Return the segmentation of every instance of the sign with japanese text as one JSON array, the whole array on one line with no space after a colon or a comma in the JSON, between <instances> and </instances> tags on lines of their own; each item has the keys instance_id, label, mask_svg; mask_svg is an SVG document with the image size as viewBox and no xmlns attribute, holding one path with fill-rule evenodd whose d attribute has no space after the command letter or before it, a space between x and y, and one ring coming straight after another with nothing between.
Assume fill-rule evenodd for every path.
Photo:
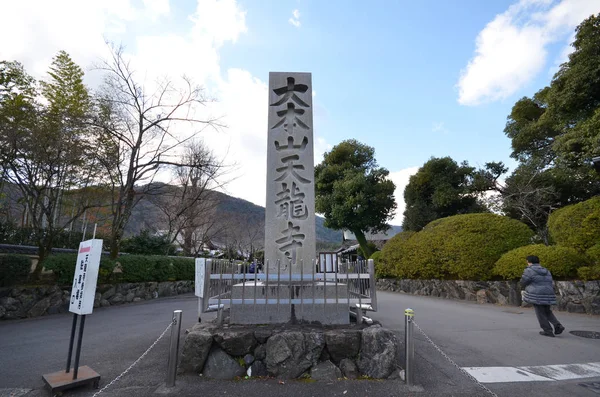
<instances>
[{"instance_id":1,"label":"sign with japanese text","mask_svg":"<svg viewBox=\"0 0 600 397\"><path fill-rule=\"evenodd\" d=\"M316 254L315 245L314 176L313 122L312 101L312 78L310 73L302 73L270 72L269 77L269 119L267 157L267 188L265 218L265 258L269 263L271 271L276 271L278 264L284 270L291 264L293 273L310 272Z\"/></svg>"},{"instance_id":2,"label":"sign with japanese text","mask_svg":"<svg viewBox=\"0 0 600 397\"><path fill-rule=\"evenodd\" d=\"M204 297L205 274L206 262L206 258L195 258L195 295L200 298Z\"/></svg>"},{"instance_id":3,"label":"sign with japanese text","mask_svg":"<svg viewBox=\"0 0 600 397\"><path fill-rule=\"evenodd\" d=\"M93 309L98 275L103 241L102 239L91 239L80 243L71 293L69 311L76 314L82 315L91 314Z\"/></svg>"}]
</instances>

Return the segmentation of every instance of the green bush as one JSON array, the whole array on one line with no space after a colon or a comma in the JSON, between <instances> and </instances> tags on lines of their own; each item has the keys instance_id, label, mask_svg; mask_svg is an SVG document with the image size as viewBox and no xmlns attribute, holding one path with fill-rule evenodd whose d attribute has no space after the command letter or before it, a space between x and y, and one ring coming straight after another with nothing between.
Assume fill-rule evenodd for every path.
<instances>
[{"instance_id":1,"label":"green bush","mask_svg":"<svg viewBox=\"0 0 600 397\"><path fill-rule=\"evenodd\" d=\"M176 258L160 256L122 255L117 262L121 264L122 272L122 280L125 282L141 282L154 281L158 282L180 280L194 280L195 276L195 268L194 259L188 258Z\"/></svg>"},{"instance_id":2,"label":"green bush","mask_svg":"<svg viewBox=\"0 0 600 397\"><path fill-rule=\"evenodd\" d=\"M384 269L382 268L381 255L381 251L377 251L373 253L369 259L371 259L374 261L375 271L375 277L378 278L386 278L390 276L390 275L385 273Z\"/></svg>"},{"instance_id":3,"label":"green bush","mask_svg":"<svg viewBox=\"0 0 600 397\"><path fill-rule=\"evenodd\" d=\"M548 246L541 244L520 247L504 254L496 263L494 267L494 274L500 276L505 279L520 279L527 264L525 257L530 255L534 255L539 257L541 265L547 268L552 274L554 278L558 279L575 278L579 267L589 264L589 259L584 255L569 247L559 246Z\"/></svg>"},{"instance_id":4,"label":"green bush","mask_svg":"<svg viewBox=\"0 0 600 397\"><path fill-rule=\"evenodd\" d=\"M600 243L598 243L587 250L586 253L587 255L594 264L600 266Z\"/></svg>"},{"instance_id":5,"label":"green bush","mask_svg":"<svg viewBox=\"0 0 600 397\"><path fill-rule=\"evenodd\" d=\"M180 280L194 280L195 274L194 260L189 258L175 258L160 256L122 255L116 261L110 260L107 256L102 256L99 271L98 284L121 282L147 282L154 281L158 282ZM63 285L72 283L76 262L77 254L58 254L49 256L44 262L45 269L54 271L58 283ZM112 272L118 264L122 272L116 273Z\"/></svg>"},{"instance_id":6,"label":"green bush","mask_svg":"<svg viewBox=\"0 0 600 397\"><path fill-rule=\"evenodd\" d=\"M580 279L584 281L599 280L600 280L600 265L596 264L598 265L590 266L583 266L577 269L578 277Z\"/></svg>"},{"instance_id":7,"label":"green bush","mask_svg":"<svg viewBox=\"0 0 600 397\"><path fill-rule=\"evenodd\" d=\"M5 287L24 283L28 278L31 268L31 260L28 256L22 255L2 255L0 258L0 287Z\"/></svg>"},{"instance_id":8,"label":"green bush","mask_svg":"<svg viewBox=\"0 0 600 397\"><path fill-rule=\"evenodd\" d=\"M595 245L600 241L600 195L589 200L576 204L564 207L552 213L549 218L548 225L551 237L556 244L571 247L583 252Z\"/></svg>"},{"instance_id":9,"label":"green bush","mask_svg":"<svg viewBox=\"0 0 600 397\"><path fill-rule=\"evenodd\" d=\"M70 285L73 281L77 259L77 254L73 253L74 254L54 254L47 257L44 261L44 268L53 272L56 278L57 283L61 285ZM113 278L113 271L116 264L106 256L102 256L99 269L98 282L100 284L108 283L117 280Z\"/></svg>"},{"instance_id":10,"label":"green bush","mask_svg":"<svg viewBox=\"0 0 600 397\"><path fill-rule=\"evenodd\" d=\"M394 273L397 278L440 279L487 280L492 277L492 268L501 255L513 249L530 243L534 233L525 224L507 217L486 213L478 213L453 216L436 220L428 224L424 229L398 244L398 248L384 246L384 262L394 261ZM400 248L401 252L387 252Z\"/></svg>"},{"instance_id":11,"label":"green bush","mask_svg":"<svg viewBox=\"0 0 600 397\"><path fill-rule=\"evenodd\" d=\"M175 278L178 280L195 280L195 262L193 259L185 258L171 258L174 270Z\"/></svg>"},{"instance_id":12,"label":"green bush","mask_svg":"<svg viewBox=\"0 0 600 397\"><path fill-rule=\"evenodd\" d=\"M397 276L408 274L408 269L404 269L403 266L406 262L403 259L407 252L406 248L407 242L416 232L412 231L402 231L391 238L382 248L379 263L379 267L376 262L376 270L382 277L397 277L410 278L405 276Z\"/></svg>"}]
</instances>

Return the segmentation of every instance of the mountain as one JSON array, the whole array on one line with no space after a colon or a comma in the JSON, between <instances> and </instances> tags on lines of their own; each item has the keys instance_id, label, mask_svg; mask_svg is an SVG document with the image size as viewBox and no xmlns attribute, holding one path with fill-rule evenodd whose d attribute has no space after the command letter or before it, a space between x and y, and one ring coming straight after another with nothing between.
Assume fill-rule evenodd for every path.
<instances>
[{"instance_id":1,"label":"mountain","mask_svg":"<svg viewBox=\"0 0 600 397\"><path fill-rule=\"evenodd\" d=\"M252 237L254 246L262 246L264 241L265 208L254 204L246 200L228 195L220 192L212 191L211 196L216 204L210 211L206 212L205 217L214 221L213 230L220 231L213 234L213 239L223 244L228 239L247 240L250 229L254 231ZM133 210L129 221L125 229L125 237L135 235L146 229L156 231L169 229L164 217L158 205L153 204L160 196L160 189L172 189L176 187L162 184L152 185L153 190L159 194L140 200ZM316 215L316 238L318 247L332 249L341 245L343 240L343 231L332 230L324 226L324 218ZM20 191L9 183L5 183L3 191L10 206L6 214L0 214L0 218L20 220L24 210L19 202ZM93 217L98 224L99 231L103 226L108 227L110 219L109 209L105 207L103 217L98 214ZM81 229L81 218L74 223L75 230ZM246 232L246 236L234 235L236 230L240 232ZM401 226L391 226L395 231L401 230Z\"/></svg>"}]
</instances>

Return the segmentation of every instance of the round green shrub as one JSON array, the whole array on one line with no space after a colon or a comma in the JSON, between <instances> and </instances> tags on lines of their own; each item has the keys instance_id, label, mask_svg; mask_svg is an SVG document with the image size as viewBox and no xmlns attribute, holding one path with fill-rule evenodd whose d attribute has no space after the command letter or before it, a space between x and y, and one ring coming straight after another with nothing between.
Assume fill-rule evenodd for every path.
<instances>
[{"instance_id":1,"label":"round green shrub","mask_svg":"<svg viewBox=\"0 0 600 397\"><path fill-rule=\"evenodd\" d=\"M401 266L403 256L407 253L405 248L406 242L417 232L411 231L403 231L393 236L383 247L379 259L379 263L375 262L376 269L376 273L378 273L380 278L393 277L398 277L398 274L403 274L406 272L395 269L397 266Z\"/></svg>"},{"instance_id":2,"label":"round green shrub","mask_svg":"<svg viewBox=\"0 0 600 397\"><path fill-rule=\"evenodd\" d=\"M548 221L548 226L551 237L556 244L571 247L583 252L595 245L600 241L600 196L598 196L580 203L564 207L550 214Z\"/></svg>"},{"instance_id":3,"label":"round green shrub","mask_svg":"<svg viewBox=\"0 0 600 397\"><path fill-rule=\"evenodd\" d=\"M24 282L27 280L31 270L31 260L28 256L22 255L2 255L0 258L0 287L4 287L16 285Z\"/></svg>"},{"instance_id":4,"label":"round green shrub","mask_svg":"<svg viewBox=\"0 0 600 397\"><path fill-rule=\"evenodd\" d=\"M548 246L541 244L520 247L504 254L496 263L494 267L494 274L500 276L505 279L519 279L522 275L527 263L525 258L530 255L538 256L540 260L540 264L548 269L556 279L575 278L577 274L577 269L581 267L589 264L589 259L584 255L572 248L561 246Z\"/></svg>"},{"instance_id":5,"label":"round green shrub","mask_svg":"<svg viewBox=\"0 0 600 397\"><path fill-rule=\"evenodd\" d=\"M488 213L478 213L453 216L436 220L428 224L424 229L398 244L397 248L392 245L387 250L392 251L399 248L401 252L390 252L386 255L384 246L384 261L394 261L395 276L400 278L486 280L491 278L494 264L504 253L521 246L529 244L534 234L525 224L510 218Z\"/></svg>"}]
</instances>

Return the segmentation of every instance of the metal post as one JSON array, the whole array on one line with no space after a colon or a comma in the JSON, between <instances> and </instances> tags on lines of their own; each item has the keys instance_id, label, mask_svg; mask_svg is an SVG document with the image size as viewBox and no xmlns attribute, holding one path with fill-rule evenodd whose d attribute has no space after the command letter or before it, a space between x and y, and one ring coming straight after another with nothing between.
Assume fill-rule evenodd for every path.
<instances>
[{"instance_id":1,"label":"metal post","mask_svg":"<svg viewBox=\"0 0 600 397\"><path fill-rule=\"evenodd\" d=\"M174 387L175 385L178 358L179 342L181 328L181 324L182 310L175 310L173 313L169 354L168 363L167 377L166 384L167 387Z\"/></svg>"},{"instance_id":2,"label":"metal post","mask_svg":"<svg viewBox=\"0 0 600 397\"><path fill-rule=\"evenodd\" d=\"M408 307L405 311L405 356L406 360L405 365L405 381L408 386L414 385L414 352L413 331L414 323L413 325L414 315L414 311Z\"/></svg>"},{"instance_id":3,"label":"metal post","mask_svg":"<svg viewBox=\"0 0 600 397\"><path fill-rule=\"evenodd\" d=\"M74 380L77 379L79 364L81 349L83 335L86 316L87 315L82 315L79 330L78 340L74 366L73 377Z\"/></svg>"},{"instance_id":4,"label":"metal post","mask_svg":"<svg viewBox=\"0 0 600 397\"><path fill-rule=\"evenodd\" d=\"M70 367L73 348L76 328L78 316L75 312L73 315L73 320L70 339L69 347L68 352L68 357L66 367L66 373L70 373Z\"/></svg>"}]
</instances>

